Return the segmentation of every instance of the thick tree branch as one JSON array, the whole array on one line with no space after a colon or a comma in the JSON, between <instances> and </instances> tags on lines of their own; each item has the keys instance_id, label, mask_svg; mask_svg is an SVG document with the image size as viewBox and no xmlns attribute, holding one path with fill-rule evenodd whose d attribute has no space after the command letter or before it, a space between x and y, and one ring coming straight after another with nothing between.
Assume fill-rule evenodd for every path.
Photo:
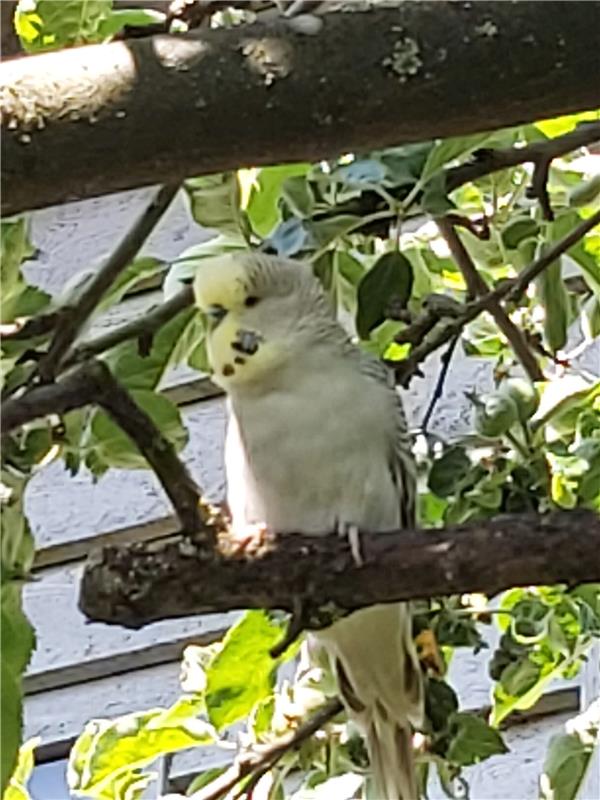
<instances>
[{"instance_id":1,"label":"thick tree branch","mask_svg":"<svg viewBox=\"0 0 600 800\"><path fill-rule=\"evenodd\" d=\"M198 174L252 165L316 160L349 151L364 151L400 143L476 132L600 106L596 36L597 18L595 3L575 2L466 3L408 1L397 5L323 14L316 29L301 35L288 20L229 29L194 31L192 36L162 36L37 55L0 64L0 81L4 110L2 210L4 214ZM460 182L482 173L476 169L456 176Z\"/></svg>"},{"instance_id":2,"label":"thick tree branch","mask_svg":"<svg viewBox=\"0 0 600 800\"><path fill-rule=\"evenodd\" d=\"M282 737L278 741L266 746L255 746L247 751L243 751L223 774L190 796L190 800L218 800L228 793L244 778L252 774L260 776L273 767L285 753L295 749L301 745L343 710L343 706L340 700L336 698L330 700L319 709L295 730Z\"/></svg>"},{"instance_id":3,"label":"thick tree branch","mask_svg":"<svg viewBox=\"0 0 600 800\"><path fill-rule=\"evenodd\" d=\"M399 362L390 362L390 366L395 370L397 382L406 387L414 376L420 373L420 366L429 355L461 332L464 327L489 307L490 302L508 301L518 301L531 282L547 267L600 223L600 210L578 225L564 237L550 247L523 270L515 280L504 281L495 289L487 294L464 305L462 311L442 318L438 315L438 324L430 327L422 340L417 340L407 358ZM396 337L397 341L414 341L408 328ZM422 321L418 320L414 324L422 326Z\"/></svg>"},{"instance_id":4,"label":"thick tree branch","mask_svg":"<svg viewBox=\"0 0 600 800\"><path fill-rule=\"evenodd\" d=\"M362 566L357 568L348 542L335 535L321 537L292 534L271 538L254 557L227 556L225 543L212 554L179 536L164 544L142 544L107 548L87 565L81 585L80 608L89 619L137 628L161 619L241 608L275 608L293 611L300 602L311 625L318 626L331 621L331 605L347 611L378 603L478 591L492 595L511 586L564 582L574 584L599 580L600 517L593 512L578 511L541 515L513 515L435 531L409 531L361 535Z\"/></svg>"},{"instance_id":5,"label":"thick tree branch","mask_svg":"<svg viewBox=\"0 0 600 800\"><path fill-rule=\"evenodd\" d=\"M68 306L61 310L60 324L57 328L46 355L42 358L38 366L38 372L43 381L49 381L53 379L60 367L61 363L82 327L99 303L106 292L135 256L166 210L179 188L179 184L170 184L160 188L151 202L123 238L106 262L94 275L72 306Z\"/></svg>"},{"instance_id":6,"label":"thick tree branch","mask_svg":"<svg viewBox=\"0 0 600 800\"><path fill-rule=\"evenodd\" d=\"M484 297L490 292L489 288L481 276L462 241L459 237L452 222L446 216L436 219L437 226L447 243L451 253L465 280L471 298ZM510 344L516 356L521 363L526 373L532 381L544 381L544 375L523 334L510 318L498 300L491 300L487 309Z\"/></svg>"}]
</instances>

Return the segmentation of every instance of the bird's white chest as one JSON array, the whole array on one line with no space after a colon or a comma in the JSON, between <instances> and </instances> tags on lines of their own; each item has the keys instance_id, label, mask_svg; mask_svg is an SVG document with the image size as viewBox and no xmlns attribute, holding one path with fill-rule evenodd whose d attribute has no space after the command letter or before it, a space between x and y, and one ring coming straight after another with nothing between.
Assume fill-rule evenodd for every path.
<instances>
[{"instance_id":1,"label":"bird's white chest","mask_svg":"<svg viewBox=\"0 0 600 800\"><path fill-rule=\"evenodd\" d=\"M380 530L397 526L399 503L389 467L390 438L389 433L390 414L388 393L359 376L347 387L329 383L321 372L317 381L306 380L289 391L277 390L252 401L234 402L229 426L226 459L228 498L236 527L263 521L271 529L281 532L329 533L341 524L354 524L364 529Z\"/></svg>"}]
</instances>

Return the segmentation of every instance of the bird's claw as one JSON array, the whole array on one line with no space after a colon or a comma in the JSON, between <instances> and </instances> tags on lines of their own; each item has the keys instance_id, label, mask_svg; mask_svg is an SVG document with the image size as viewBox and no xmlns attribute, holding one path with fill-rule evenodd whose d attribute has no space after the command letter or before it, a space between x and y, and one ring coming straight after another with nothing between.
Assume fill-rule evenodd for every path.
<instances>
[{"instance_id":1,"label":"bird's claw","mask_svg":"<svg viewBox=\"0 0 600 800\"><path fill-rule=\"evenodd\" d=\"M343 523L339 525L338 534L343 537L347 538L349 543L353 560L357 567L361 567L365 564L361 552L360 537L360 532L358 526L354 524L345 524Z\"/></svg>"},{"instance_id":2,"label":"bird's claw","mask_svg":"<svg viewBox=\"0 0 600 800\"><path fill-rule=\"evenodd\" d=\"M270 533L268 527L263 523L252 523L244 526L243 530L234 531L231 540L231 545L233 550L236 555L251 555L256 553L265 547L269 539Z\"/></svg>"}]
</instances>

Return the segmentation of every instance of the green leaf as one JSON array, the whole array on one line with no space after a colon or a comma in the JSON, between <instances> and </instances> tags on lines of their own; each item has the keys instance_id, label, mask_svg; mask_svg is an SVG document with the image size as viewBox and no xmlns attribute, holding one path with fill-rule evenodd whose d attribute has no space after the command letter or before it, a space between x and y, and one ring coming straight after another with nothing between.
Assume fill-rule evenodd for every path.
<instances>
[{"instance_id":1,"label":"green leaf","mask_svg":"<svg viewBox=\"0 0 600 800\"><path fill-rule=\"evenodd\" d=\"M19 0L14 19L15 28L24 49L30 52L53 49L101 40L103 36L100 32L101 24L111 13L111 0L54 0Z\"/></svg>"},{"instance_id":2,"label":"green leaf","mask_svg":"<svg viewBox=\"0 0 600 800\"><path fill-rule=\"evenodd\" d=\"M600 111L587 111L559 117L535 123L535 127L539 129L546 137L551 138L557 137L574 130L578 124L588 121L596 121L600 119Z\"/></svg>"},{"instance_id":3,"label":"green leaf","mask_svg":"<svg viewBox=\"0 0 600 800\"><path fill-rule=\"evenodd\" d=\"M484 719L469 713L454 713L450 719L450 732L451 740L446 755L449 760L461 766L469 766L480 762L492 756L509 752L499 732L488 725Z\"/></svg>"},{"instance_id":4,"label":"green leaf","mask_svg":"<svg viewBox=\"0 0 600 800\"><path fill-rule=\"evenodd\" d=\"M19 750L17 765L10 779L10 782L3 795L3 800L31 800L27 789L27 784L33 770L34 764L34 751L41 741L40 737L35 737L30 739L21 746Z\"/></svg>"},{"instance_id":5,"label":"green leaf","mask_svg":"<svg viewBox=\"0 0 600 800\"><path fill-rule=\"evenodd\" d=\"M20 279L20 267L22 263L33 255L35 251L28 238L27 222L24 216L10 220L2 220L1 225L0 275L3 293L11 291Z\"/></svg>"},{"instance_id":6,"label":"green leaf","mask_svg":"<svg viewBox=\"0 0 600 800\"><path fill-rule=\"evenodd\" d=\"M0 277L0 284L2 288L2 301L0 309L0 318L2 322L10 322L20 317L28 317L37 313L50 303L50 295L26 283L21 274L21 264L32 256L35 251L29 240L25 217L11 220L3 220L1 224Z\"/></svg>"},{"instance_id":7,"label":"green leaf","mask_svg":"<svg viewBox=\"0 0 600 800\"><path fill-rule=\"evenodd\" d=\"M588 710L569 722L566 727L574 731L552 737L544 763L543 774L540 781L540 800L575 800L591 761L595 744L598 745L598 732L600 728L600 701L596 700Z\"/></svg>"},{"instance_id":8,"label":"green leaf","mask_svg":"<svg viewBox=\"0 0 600 800\"><path fill-rule=\"evenodd\" d=\"M316 222L312 222L308 227L319 247L324 247L337 238L350 232L357 227L361 220L359 216L345 214L341 214Z\"/></svg>"},{"instance_id":9,"label":"green leaf","mask_svg":"<svg viewBox=\"0 0 600 800\"><path fill-rule=\"evenodd\" d=\"M121 301L126 294L133 288L142 281L160 274L165 270L165 263L153 257L141 257L136 259L126 267L103 297L97 308L95 313L102 311L115 304Z\"/></svg>"},{"instance_id":10,"label":"green leaf","mask_svg":"<svg viewBox=\"0 0 600 800\"><path fill-rule=\"evenodd\" d=\"M288 178L295 176L303 176L307 174L311 166L308 162L267 167L259 170L249 195L248 202L245 209L251 225L256 234L262 237L268 236L282 218L279 202L282 192L283 183Z\"/></svg>"},{"instance_id":11,"label":"green leaf","mask_svg":"<svg viewBox=\"0 0 600 800\"><path fill-rule=\"evenodd\" d=\"M455 493L459 489L461 481L471 472L472 465L464 447L457 445L447 449L440 458L434 461L428 478L428 487L437 496L443 498Z\"/></svg>"},{"instance_id":12,"label":"green leaf","mask_svg":"<svg viewBox=\"0 0 600 800\"><path fill-rule=\"evenodd\" d=\"M139 28L149 25L153 25L164 23L166 16L165 14L151 9L137 8L131 8L129 9L117 9L112 11L98 26L98 33L100 37L105 38L112 37L124 30L125 27L132 27Z\"/></svg>"},{"instance_id":13,"label":"green leaf","mask_svg":"<svg viewBox=\"0 0 600 800\"><path fill-rule=\"evenodd\" d=\"M517 248L520 242L526 239L537 236L539 229L539 223L530 217L512 217L502 231L501 235L504 246L509 249L513 249Z\"/></svg>"},{"instance_id":14,"label":"green leaf","mask_svg":"<svg viewBox=\"0 0 600 800\"><path fill-rule=\"evenodd\" d=\"M166 324L160 328L153 338L149 352L140 355L138 341L126 341L106 354L105 359L117 379L128 389L154 389L170 367L185 360L203 333L200 315L193 307L184 310ZM186 347L182 347L183 338L186 337ZM192 341L187 340L191 330Z\"/></svg>"},{"instance_id":15,"label":"green leaf","mask_svg":"<svg viewBox=\"0 0 600 800\"><path fill-rule=\"evenodd\" d=\"M209 769L201 773L192 780L186 791L186 796L193 796L193 794L219 777L227 769L227 765L222 767L217 767Z\"/></svg>"},{"instance_id":16,"label":"green leaf","mask_svg":"<svg viewBox=\"0 0 600 800\"><path fill-rule=\"evenodd\" d=\"M591 204L600 194L600 173L588 179L577 184L569 194L568 205L575 207L582 207Z\"/></svg>"},{"instance_id":17,"label":"green leaf","mask_svg":"<svg viewBox=\"0 0 600 800\"><path fill-rule=\"evenodd\" d=\"M103 466L131 469L148 469L149 465L128 436L122 430L108 415L101 411L97 411L93 415L90 432L91 440L88 445L93 466L97 468L100 462ZM176 405L165 396L149 390L142 389L129 392L132 398L151 418L163 435L179 450L186 445L188 436L182 422L180 412Z\"/></svg>"},{"instance_id":18,"label":"green leaf","mask_svg":"<svg viewBox=\"0 0 600 800\"><path fill-rule=\"evenodd\" d=\"M91 720L86 726L71 750L67 774L69 786L81 796L101 799L115 797L106 790L117 781L122 784L125 779L128 786L143 779L138 770L154 761L159 756L192 747L202 746L214 743L216 739L214 728L196 717L203 704L202 698L184 697L169 708L157 708L125 715L112 720L101 719Z\"/></svg>"},{"instance_id":19,"label":"green leaf","mask_svg":"<svg viewBox=\"0 0 600 800\"><path fill-rule=\"evenodd\" d=\"M281 622L274 621L264 611L249 611L228 631L220 651L214 658L206 671L207 679L206 702L210 720L219 730L246 716L258 702L269 696L273 690L276 667L281 663L270 655L271 648L282 639L284 628Z\"/></svg>"},{"instance_id":20,"label":"green leaf","mask_svg":"<svg viewBox=\"0 0 600 800\"><path fill-rule=\"evenodd\" d=\"M2 474L2 525L0 575L0 627L1 677L0 689L1 701L0 728L2 732L2 746L0 750L0 793L4 791L17 762L17 755L21 742L22 720L22 677L35 646L34 632L22 609L22 579L28 574L32 564L34 551L33 540L23 509L23 497L26 481L3 469Z\"/></svg>"},{"instance_id":21,"label":"green leaf","mask_svg":"<svg viewBox=\"0 0 600 800\"><path fill-rule=\"evenodd\" d=\"M420 177L430 152L434 146L434 142L423 142L383 150L376 153L377 158L385 167L386 173L385 185L390 186L404 186L409 187L415 185Z\"/></svg>"},{"instance_id":22,"label":"green leaf","mask_svg":"<svg viewBox=\"0 0 600 800\"><path fill-rule=\"evenodd\" d=\"M443 172L439 172L430 179L425 186L421 199L421 206L424 211L434 216L440 216L456 208L455 204L449 199L446 186L446 177Z\"/></svg>"},{"instance_id":23,"label":"green leaf","mask_svg":"<svg viewBox=\"0 0 600 800\"><path fill-rule=\"evenodd\" d=\"M295 175L285 179L282 185L281 192L281 196L290 210L294 215L303 219L310 217L314 210L315 204L315 200L309 183L305 175Z\"/></svg>"},{"instance_id":24,"label":"green leaf","mask_svg":"<svg viewBox=\"0 0 600 800\"><path fill-rule=\"evenodd\" d=\"M562 435L572 434L575 429L579 415L588 409L592 409L600 396L600 381L586 387L584 380L576 378L572 380L566 379L550 381L544 388L540 408L534 419L534 429L544 431L549 425Z\"/></svg>"},{"instance_id":25,"label":"green leaf","mask_svg":"<svg viewBox=\"0 0 600 800\"><path fill-rule=\"evenodd\" d=\"M185 181L184 186L190 202L190 208L192 216L197 223L206 228L213 228L225 233L239 234L242 229L240 202L240 189L236 172L227 172L206 176L192 178Z\"/></svg>"},{"instance_id":26,"label":"green leaf","mask_svg":"<svg viewBox=\"0 0 600 800\"><path fill-rule=\"evenodd\" d=\"M460 158L464 158L476 150L484 146L493 134L487 133L476 134L460 137L454 137L442 140L436 143L430 152L425 163L420 179L424 182L450 162Z\"/></svg>"},{"instance_id":27,"label":"green leaf","mask_svg":"<svg viewBox=\"0 0 600 800\"><path fill-rule=\"evenodd\" d=\"M540 301L545 308L544 323L544 337L548 348L554 353L563 348L566 344L570 313L568 293L565 287L562 276L562 259L559 258L543 271L536 281L536 286Z\"/></svg>"},{"instance_id":28,"label":"green leaf","mask_svg":"<svg viewBox=\"0 0 600 800\"><path fill-rule=\"evenodd\" d=\"M413 276L412 265L405 256L398 252L392 252L382 255L360 281L357 292L358 308L356 319L357 331L361 339L369 339L369 333L386 319L387 310L392 302L401 307L405 307L410 297L413 283Z\"/></svg>"}]
</instances>

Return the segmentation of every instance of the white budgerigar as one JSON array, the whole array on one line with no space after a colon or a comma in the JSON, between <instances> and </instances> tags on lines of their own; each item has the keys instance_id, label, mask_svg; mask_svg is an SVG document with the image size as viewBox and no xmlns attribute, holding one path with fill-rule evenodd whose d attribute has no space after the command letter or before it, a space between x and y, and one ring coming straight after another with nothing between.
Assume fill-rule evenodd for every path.
<instances>
[{"instance_id":1,"label":"white budgerigar","mask_svg":"<svg viewBox=\"0 0 600 800\"><path fill-rule=\"evenodd\" d=\"M402 404L384 365L356 348L336 320L310 265L256 253L242 252L201 261L195 281L196 303L209 319L206 345L215 380L227 391L230 412L226 448L228 498L234 529L242 533L250 526L263 523L274 532L321 534L338 530L382 531L415 525L415 471ZM411 726L421 723L423 700L421 673L411 634L410 612L405 604L388 604L357 611L316 634L329 656L344 704L365 735L372 768L373 796L381 800L417 800L411 747Z\"/></svg>"}]
</instances>

